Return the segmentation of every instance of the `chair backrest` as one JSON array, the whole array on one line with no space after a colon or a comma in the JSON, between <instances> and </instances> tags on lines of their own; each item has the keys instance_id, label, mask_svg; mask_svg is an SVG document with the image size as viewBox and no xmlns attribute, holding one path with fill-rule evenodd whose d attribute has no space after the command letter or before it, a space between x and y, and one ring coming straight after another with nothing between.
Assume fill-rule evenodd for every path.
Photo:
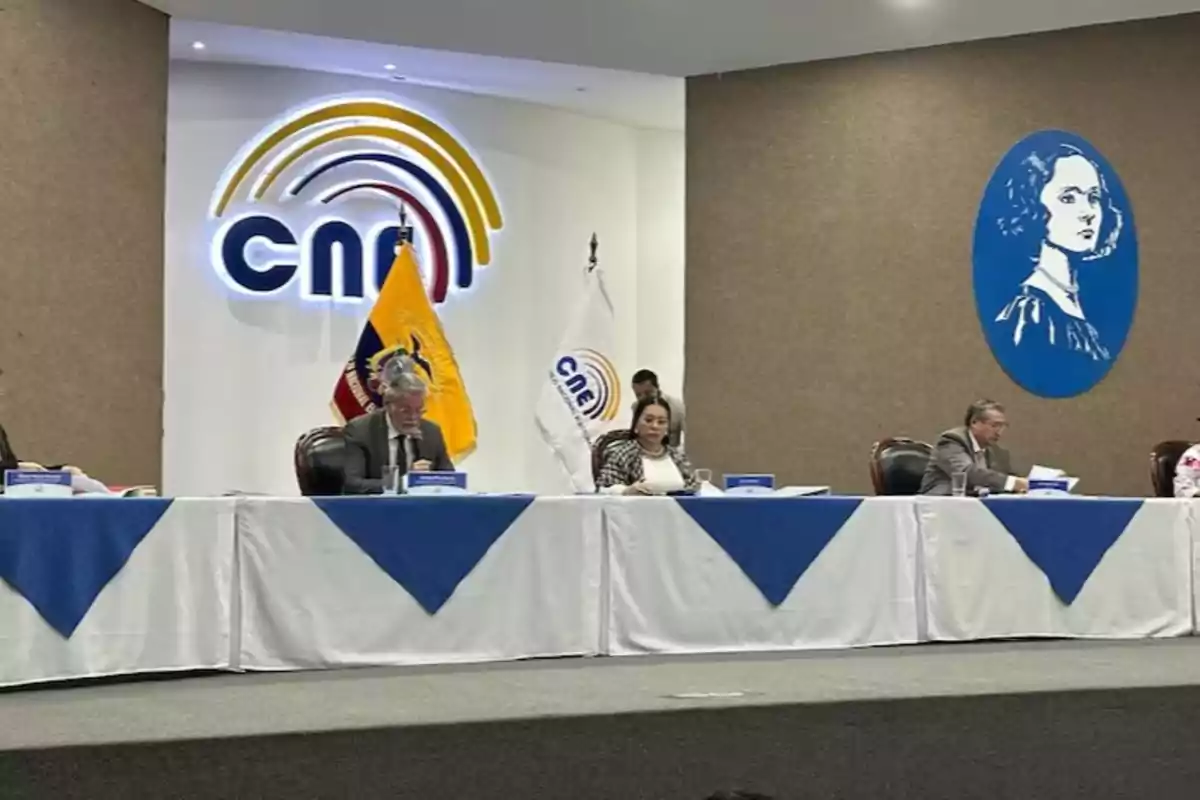
<instances>
[{"instance_id":1,"label":"chair backrest","mask_svg":"<svg viewBox=\"0 0 1200 800\"><path fill-rule=\"evenodd\" d=\"M1173 497L1175 472L1178 462L1191 443L1179 440L1168 440L1159 443L1152 449L1150 460L1150 471L1152 486L1157 497Z\"/></svg>"},{"instance_id":2,"label":"chair backrest","mask_svg":"<svg viewBox=\"0 0 1200 800\"><path fill-rule=\"evenodd\" d=\"M876 495L915 495L919 492L924 473L933 453L933 447L926 442L904 438L888 438L875 443L872 449L870 466L873 485Z\"/></svg>"},{"instance_id":3,"label":"chair backrest","mask_svg":"<svg viewBox=\"0 0 1200 800\"><path fill-rule=\"evenodd\" d=\"M600 436L593 446L591 456L593 481L598 480L603 464L604 454L608 447L616 442L631 439L632 435L630 431L622 429L610 431Z\"/></svg>"},{"instance_id":4,"label":"chair backrest","mask_svg":"<svg viewBox=\"0 0 1200 800\"><path fill-rule=\"evenodd\" d=\"M329 426L314 429L301 436L296 443L294 454L296 477L301 493L305 496L326 496L343 494L344 484L345 437L342 428Z\"/></svg>"}]
</instances>

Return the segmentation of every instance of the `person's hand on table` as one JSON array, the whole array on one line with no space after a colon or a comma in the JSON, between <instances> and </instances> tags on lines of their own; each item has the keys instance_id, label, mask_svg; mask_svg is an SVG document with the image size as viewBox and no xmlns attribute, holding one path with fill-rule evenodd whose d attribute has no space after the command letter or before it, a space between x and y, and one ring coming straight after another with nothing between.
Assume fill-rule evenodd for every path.
<instances>
[{"instance_id":1,"label":"person's hand on table","mask_svg":"<svg viewBox=\"0 0 1200 800\"><path fill-rule=\"evenodd\" d=\"M1026 494L1029 490L1028 478L1016 477L1014 481L1013 492L1017 494Z\"/></svg>"},{"instance_id":2,"label":"person's hand on table","mask_svg":"<svg viewBox=\"0 0 1200 800\"><path fill-rule=\"evenodd\" d=\"M647 483L642 481L628 487L624 490L623 494L627 496L648 496L653 494L653 492Z\"/></svg>"},{"instance_id":3,"label":"person's hand on table","mask_svg":"<svg viewBox=\"0 0 1200 800\"><path fill-rule=\"evenodd\" d=\"M424 459L416 460L412 465L411 470L415 472L429 472L432 467L431 461Z\"/></svg>"},{"instance_id":4,"label":"person's hand on table","mask_svg":"<svg viewBox=\"0 0 1200 800\"><path fill-rule=\"evenodd\" d=\"M84 472L79 468L74 466L66 465L61 468L65 471L74 476L83 476Z\"/></svg>"}]
</instances>

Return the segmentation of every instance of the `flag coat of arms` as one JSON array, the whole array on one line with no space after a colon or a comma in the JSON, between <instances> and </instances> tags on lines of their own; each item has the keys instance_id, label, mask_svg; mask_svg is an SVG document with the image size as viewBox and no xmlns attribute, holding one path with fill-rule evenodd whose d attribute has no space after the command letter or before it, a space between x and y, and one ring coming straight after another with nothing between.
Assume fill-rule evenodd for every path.
<instances>
[{"instance_id":1,"label":"flag coat of arms","mask_svg":"<svg viewBox=\"0 0 1200 800\"><path fill-rule=\"evenodd\" d=\"M441 427L451 459L457 460L471 453L476 446L477 428L471 403L454 354L427 293L412 245L404 242L399 248L355 349L336 385L333 396L334 411L344 422L380 408L382 404L378 376L391 358L402 355L411 359L428 388L425 417Z\"/></svg>"},{"instance_id":2,"label":"flag coat of arms","mask_svg":"<svg viewBox=\"0 0 1200 800\"><path fill-rule=\"evenodd\" d=\"M595 489L591 466L592 449L599 437L617 425L616 419L621 403L621 385L618 372L611 358L615 349L616 331L614 310L599 269L588 272L585 295L572 316L549 368L536 407L535 418L544 440L557 457L571 481L575 491L589 492Z\"/></svg>"}]
</instances>

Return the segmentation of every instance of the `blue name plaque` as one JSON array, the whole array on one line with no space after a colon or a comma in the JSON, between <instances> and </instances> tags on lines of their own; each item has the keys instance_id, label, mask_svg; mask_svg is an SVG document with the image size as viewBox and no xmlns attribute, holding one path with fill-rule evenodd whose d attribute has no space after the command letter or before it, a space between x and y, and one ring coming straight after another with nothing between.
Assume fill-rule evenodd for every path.
<instances>
[{"instance_id":1,"label":"blue name plaque","mask_svg":"<svg viewBox=\"0 0 1200 800\"><path fill-rule=\"evenodd\" d=\"M1069 479L1065 478L1056 478L1054 479L1038 479L1029 481L1029 494L1034 495L1069 495L1071 483Z\"/></svg>"},{"instance_id":2,"label":"blue name plaque","mask_svg":"<svg viewBox=\"0 0 1200 800\"><path fill-rule=\"evenodd\" d=\"M724 479L724 485L726 493L741 494L760 494L773 493L775 486L775 476L771 474L725 474Z\"/></svg>"},{"instance_id":3,"label":"blue name plaque","mask_svg":"<svg viewBox=\"0 0 1200 800\"><path fill-rule=\"evenodd\" d=\"M71 497L73 493L72 488L72 475L65 471L55 471L10 469L5 471L4 482L6 497Z\"/></svg>"},{"instance_id":4,"label":"blue name plaque","mask_svg":"<svg viewBox=\"0 0 1200 800\"><path fill-rule=\"evenodd\" d=\"M411 494L465 493L467 489L467 476L466 472L440 471L428 471L426 472L410 472L405 475L405 483L407 491Z\"/></svg>"}]
</instances>

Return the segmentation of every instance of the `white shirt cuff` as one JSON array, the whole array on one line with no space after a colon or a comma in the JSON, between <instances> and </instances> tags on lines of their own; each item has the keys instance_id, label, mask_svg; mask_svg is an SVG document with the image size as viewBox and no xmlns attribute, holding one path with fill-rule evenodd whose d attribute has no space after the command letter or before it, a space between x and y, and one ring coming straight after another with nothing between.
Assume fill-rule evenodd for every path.
<instances>
[{"instance_id":1,"label":"white shirt cuff","mask_svg":"<svg viewBox=\"0 0 1200 800\"><path fill-rule=\"evenodd\" d=\"M1006 479L1004 489L1005 492L1010 493L1014 490L1016 483L1017 478L1014 476L1008 476Z\"/></svg>"}]
</instances>

